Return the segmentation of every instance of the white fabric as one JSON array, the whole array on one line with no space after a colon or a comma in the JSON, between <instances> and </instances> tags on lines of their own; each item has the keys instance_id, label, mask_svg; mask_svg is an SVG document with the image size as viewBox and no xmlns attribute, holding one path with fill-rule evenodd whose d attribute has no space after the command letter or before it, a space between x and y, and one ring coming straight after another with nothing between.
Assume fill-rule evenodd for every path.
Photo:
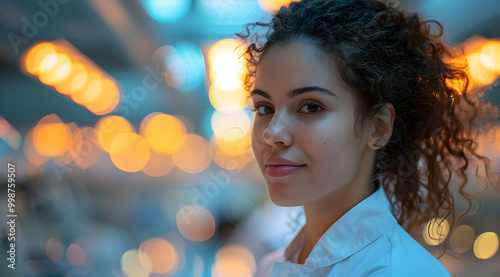
<instances>
[{"instance_id":1,"label":"white fabric","mask_svg":"<svg viewBox=\"0 0 500 277\"><path fill-rule=\"evenodd\" d=\"M382 276L402 276L406 277L419 276L431 277L438 276L451 276L441 262L432 255L400 226L392 213L392 207L384 192L383 186L378 183L378 188L375 192L353 207L329 228L314 247L304 264L298 264L298 256L303 246L305 235L303 227L295 238L285 247L265 255L258 263L255 277L282 277L309 276L313 277Z\"/></svg>"}]
</instances>

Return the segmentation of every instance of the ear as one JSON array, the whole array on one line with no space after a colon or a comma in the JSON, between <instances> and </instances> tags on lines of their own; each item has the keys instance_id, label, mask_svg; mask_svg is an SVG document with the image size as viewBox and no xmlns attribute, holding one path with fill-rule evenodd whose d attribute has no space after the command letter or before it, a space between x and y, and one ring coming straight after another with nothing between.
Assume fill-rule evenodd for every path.
<instances>
[{"instance_id":1,"label":"ear","mask_svg":"<svg viewBox=\"0 0 500 277\"><path fill-rule=\"evenodd\" d=\"M378 150L389 142L393 129L393 125L395 114L395 109L391 103L386 103L373 118L372 132L367 142L370 148L374 150Z\"/></svg>"}]
</instances>

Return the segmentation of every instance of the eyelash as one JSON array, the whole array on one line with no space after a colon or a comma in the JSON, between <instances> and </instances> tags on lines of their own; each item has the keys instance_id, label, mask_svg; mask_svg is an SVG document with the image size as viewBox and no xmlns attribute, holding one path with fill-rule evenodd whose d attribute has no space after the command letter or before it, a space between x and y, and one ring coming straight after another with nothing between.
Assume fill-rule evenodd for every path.
<instances>
[{"instance_id":1,"label":"eyelash","mask_svg":"<svg viewBox=\"0 0 500 277\"><path fill-rule=\"evenodd\" d=\"M316 114L323 110L324 109L322 106L322 105L315 101L309 101L311 102L306 102L306 104L302 106L301 107L302 110L302 107L309 105L309 106L318 107L320 108L320 110L315 112L307 113L305 114ZM257 111L260 107L267 106L269 106L268 105L257 103L259 104L254 105L250 105L249 109L253 112ZM263 114L257 113L260 115L266 115L268 114Z\"/></svg>"}]
</instances>

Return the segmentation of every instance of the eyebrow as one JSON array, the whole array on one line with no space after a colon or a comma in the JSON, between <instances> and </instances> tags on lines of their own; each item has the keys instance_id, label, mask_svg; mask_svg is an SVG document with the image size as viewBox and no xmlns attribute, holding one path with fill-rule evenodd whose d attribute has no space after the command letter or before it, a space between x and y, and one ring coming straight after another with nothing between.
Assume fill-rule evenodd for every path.
<instances>
[{"instance_id":1,"label":"eyebrow","mask_svg":"<svg viewBox=\"0 0 500 277\"><path fill-rule=\"evenodd\" d=\"M317 86L308 86L304 87L296 88L288 93L288 97L289 99L307 92L313 92L311 91L319 92L319 93L331 96L338 97L338 96L331 91L325 88ZM260 95L268 99L272 100L272 97L266 92L262 90L258 89L255 89L251 91L250 96L256 95Z\"/></svg>"}]
</instances>

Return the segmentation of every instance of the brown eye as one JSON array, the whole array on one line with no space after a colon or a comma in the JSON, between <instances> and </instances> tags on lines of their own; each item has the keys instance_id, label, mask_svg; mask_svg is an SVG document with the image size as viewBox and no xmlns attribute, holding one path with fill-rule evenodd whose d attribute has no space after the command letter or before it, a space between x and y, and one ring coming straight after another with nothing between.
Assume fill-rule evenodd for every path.
<instances>
[{"instance_id":1,"label":"brown eye","mask_svg":"<svg viewBox=\"0 0 500 277\"><path fill-rule=\"evenodd\" d=\"M267 112L271 113L273 109L268 106L263 104L256 104L255 106L251 106L250 109L252 112L258 111L259 116L260 115L264 115L268 114L265 112ZM267 108L269 109L266 109Z\"/></svg>"},{"instance_id":2,"label":"brown eye","mask_svg":"<svg viewBox=\"0 0 500 277\"><path fill-rule=\"evenodd\" d=\"M316 113L322 110L323 109L320 105L315 102L309 102L302 106L301 111L305 112L306 113ZM304 108L305 106L305 110Z\"/></svg>"},{"instance_id":3,"label":"brown eye","mask_svg":"<svg viewBox=\"0 0 500 277\"><path fill-rule=\"evenodd\" d=\"M261 108L263 108L259 110L263 112L262 114L267 114L272 112L273 111L272 108L268 107L270 106L264 105L262 105L257 109Z\"/></svg>"}]
</instances>

